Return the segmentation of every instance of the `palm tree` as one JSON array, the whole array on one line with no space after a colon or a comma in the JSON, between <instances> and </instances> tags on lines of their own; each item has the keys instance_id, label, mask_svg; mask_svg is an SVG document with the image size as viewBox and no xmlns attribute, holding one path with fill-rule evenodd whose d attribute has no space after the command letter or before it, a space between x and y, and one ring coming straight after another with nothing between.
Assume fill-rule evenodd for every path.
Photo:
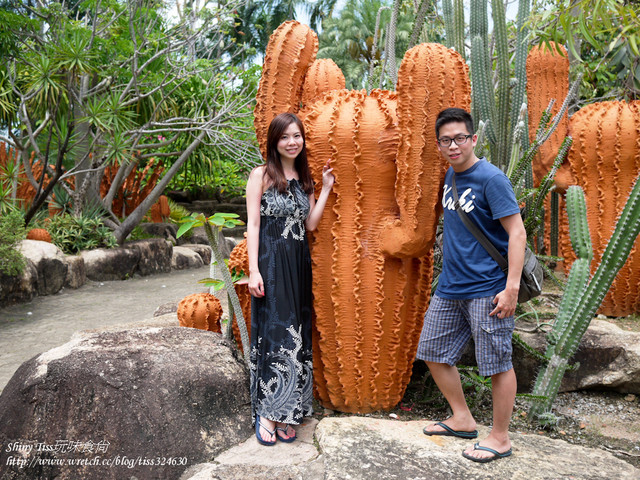
<instances>
[{"instance_id":1,"label":"palm tree","mask_svg":"<svg viewBox=\"0 0 640 480\"><path fill-rule=\"evenodd\" d=\"M383 35L389 25L393 3L389 0L349 0L341 11L339 16L326 19L323 24L324 29L320 35L318 58L332 58L342 70L345 76L347 88L357 89L365 87L368 82L371 65L379 77L383 60L385 39ZM396 32L396 56L401 58L406 50L414 21L413 12L404 4L400 10ZM376 22L378 14L381 9L380 16L380 32L376 35ZM386 84L387 88L394 86Z\"/></svg>"},{"instance_id":2,"label":"palm tree","mask_svg":"<svg viewBox=\"0 0 640 480\"><path fill-rule=\"evenodd\" d=\"M314 2L307 2L299 0L274 1L276 0L259 1L247 0L236 12L234 28L231 33L232 41L244 47L244 54L234 63L244 65L264 54L271 34L282 22L289 20L296 19L300 6L309 16L309 26L317 31L324 20L331 17L337 0L318 0Z\"/></svg>"}]
</instances>

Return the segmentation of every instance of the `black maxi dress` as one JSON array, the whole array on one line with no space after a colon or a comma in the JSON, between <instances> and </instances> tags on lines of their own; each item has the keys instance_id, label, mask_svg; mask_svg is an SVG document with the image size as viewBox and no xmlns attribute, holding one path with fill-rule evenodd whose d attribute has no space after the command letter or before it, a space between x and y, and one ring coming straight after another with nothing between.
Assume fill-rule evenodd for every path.
<instances>
[{"instance_id":1,"label":"black maxi dress","mask_svg":"<svg viewBox=\"0 0 640 480\"><path fill-rule=\"evenodd\" d=\"M282 194L273 187L264 192L261 199L258 265L264 284L265 296L260 298L252 297L251 318L250 386L253 420L256 414L263 418L294 425L302 423L304 416L312 415L312 348L311 325L312 298L311 289L311 262L304 224L310 209L308 197L297 180L288 180L288 190Z\"/></svg>"}]
</instances>

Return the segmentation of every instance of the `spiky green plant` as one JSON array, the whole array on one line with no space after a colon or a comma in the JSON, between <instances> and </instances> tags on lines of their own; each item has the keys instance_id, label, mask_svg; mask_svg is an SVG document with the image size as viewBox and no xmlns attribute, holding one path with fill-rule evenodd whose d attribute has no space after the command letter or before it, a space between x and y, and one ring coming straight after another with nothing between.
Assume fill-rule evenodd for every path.
<instances>
[{"instance_id":1,"label":"spiky green plant","mask_svg":"<svg viewBox=\"0 0 640 480\"><path fill-rule=\"evenodd\" d=\"M199 226L203 226L213 251L215 262L221 267L220 270L229 299L230 313L226 335L227 337L231 337L230 328L234 318L234 313L239 328L243 350L245 353L245 361L248 362L248 353L250 349L249 339L245 321L242 312L241 306L234 287L234 282L228 268L225 268L225 261L222 255L218 241L218 232L225 228L231 228L235 226L244 224L236 214L218 212L208 218L202 213L194 213L189 216L184 217L181 221L182 224L177 233L178 238L187 232ZM216 285L216 279L205 279L202 283L210 285Z\"/></svg>"},{"instance_id":2,"label":"spiky green plant","mask_svg":"<svg viewBox=\"0 0 640 480\"><path fill-rule=\"evenodd\" d=\"M16 248L19 242L25 238L24 218L21 211L14 209L6 212L0 212L0 274L4 274L10 276L16 276L21 274L25 265L25 260L23 256Z\"/></svg>"},{"instance_id":3,"label":"spiky green plant","mask_svg":"<svg viewBox=\"0 0 640 480\"><path fill-rule=\"evenodd\" d=\"M558 392L563 377L569 366L569 361L576 351L581 339L619 271L623 266L640 231L640 182L637 178L628 199L615 227L601 260L591 280L588 279L593 254L586 214L586 205L582 188L578 186L568 187L566 200L572 246L578 258L572 266L553 329L547 336L549 344L545 355L547 362L539 373L532 394L538 398L533 400L529 412L529 419L539 418L549 412Z\"/></svg>"}]
</instances>

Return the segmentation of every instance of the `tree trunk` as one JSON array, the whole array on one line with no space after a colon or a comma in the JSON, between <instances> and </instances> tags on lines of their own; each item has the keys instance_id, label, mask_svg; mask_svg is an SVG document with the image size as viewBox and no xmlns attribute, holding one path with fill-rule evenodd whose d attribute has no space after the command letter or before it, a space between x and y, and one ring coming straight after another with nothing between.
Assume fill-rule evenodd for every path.
<instances>
[{"instance_id":1,"label":"tree trunk","mask_svg":"<svg viewBox=\"0 0 640 480\"><path fill-rule=\"evenodd\" d=\"M114 232L118 244L122 245L129 234L141 221L144 216L150 208L158 199L170 181L176 174L190 155L200 144L208 132L204 128L171 167L150 193L122 223L118 226Z\"/></svg>"}]
</instances>

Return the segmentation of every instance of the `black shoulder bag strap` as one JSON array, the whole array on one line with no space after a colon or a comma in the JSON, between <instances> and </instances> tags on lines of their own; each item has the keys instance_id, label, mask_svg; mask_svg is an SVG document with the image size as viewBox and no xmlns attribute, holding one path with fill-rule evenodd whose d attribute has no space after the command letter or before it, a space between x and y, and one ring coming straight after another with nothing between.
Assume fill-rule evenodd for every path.
<instances>
[{"instance_id":1,"label":"black shoulder bag strap","mask_svg":"<svg viewBox=\"0 0 640 480\"><path fill-rule=\"evenodd\" d=\"M452 188L453 196L455 201L454 206L460 218L467 228L491 256L499 265L503 272L507 273L508 269L508 261L499 252L493 244L473 222L462 209L460 204L455 181L455 172L452 176Z\"/></svg>"}]
</instances>

